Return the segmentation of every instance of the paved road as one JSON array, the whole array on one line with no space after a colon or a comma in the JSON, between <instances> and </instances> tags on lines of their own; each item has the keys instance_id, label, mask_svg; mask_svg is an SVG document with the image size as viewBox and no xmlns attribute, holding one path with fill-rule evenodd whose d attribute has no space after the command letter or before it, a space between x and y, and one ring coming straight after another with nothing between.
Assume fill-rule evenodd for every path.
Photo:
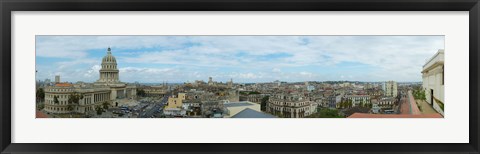
<instances>
[{"instance_id":1,"label":"paved road","mask_svg":"<svg viewBox=\"0 0 480 154\"><path fill-rule=\"evenodd\" d=\"M410 106L408 101L406 97L401 97L400 102L400 114L410 114Z\"/></svg>"},{"instance_id":2,"label":"paved road","mask_svg":"<svg viewBox=\"0 0 480 154\"><path fill-rule=\"evenodd\" d=\"M421 114L421 113L416 103L411 91L408 91L407 97L402 97L401 100L400 113L403 114L412 114L416 115L417 114Z\"/></svg>"},{"instance_id":3,"label":"paved road","mask_svg":"<svg viewBox=\"0 0 480 154\"><path fill-rule=\"evenodd\" d=\"M149 118L153 116L155 117L154 115L158 116L163 114L163 110L161 110L163 107L167 102L170 95L165 95L160 102L150 104L146 109L146 111L140 113L140 117L143 118ZM158 113L160 114L157 114Z\"/></svg>"}]
</instances>

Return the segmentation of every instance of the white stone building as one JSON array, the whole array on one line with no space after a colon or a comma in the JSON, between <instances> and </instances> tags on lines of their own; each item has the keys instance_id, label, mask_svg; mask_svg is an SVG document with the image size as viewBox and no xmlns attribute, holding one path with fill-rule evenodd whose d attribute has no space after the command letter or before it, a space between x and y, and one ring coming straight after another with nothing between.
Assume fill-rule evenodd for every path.
<instances>
[{"instance_id":1,"label":"white stone building","mask_svg":"<svg viewBox=\"0 0 480 154\"><path fill-rule=\"evenodd\" d=\"M79 83L75 84L67 83L61 83L59 76L56 85L45 87L45 111L51 113L85 113L94 112L97 107L102 107L103 103L107 102L112 106L118 106L118 100L123 99L131 99L136 98L136 86L120 82L116 59L111 53L111 49L109 47L106 55L102 60L100 72L100 77L98 81L94 83ZM84 97L77 104L69 104L68 101L70 95L75 93ZM73 106L73 110L69 110L69 105ZM57 101L54 100L56 96Z\"/></svg>"},{"instance_id":2,"label":"white stone building","mask_svg":"<svg viewBox=\"0 0 480 154\"><path fill-rule=\"evenodd\" d=\"M282 117L289 118L303 118L308 116L316 112L317 104L304 98L303 96L292 94L275 94L271 96L270 96L269 100L266 105L266 112Z\"/></svg>"},{"instance_id":3,"label":"white stone building","mask_svg":"<svg viewBox=\"0 0 480 154\"><path fill-rule=\"evenodd\" d=\"M433 106L434 109L438 112L443 115L444 113L443 107L444 105L444 51L445 50L441 49L430 59L429 59L423 67L422 75L423 79L423 88L425 91L426 99L429 104Z\"/></svg>"},{"instance_id":4,"label":"white stone building","mask_svg":"<svg viewBox=\"0 0 480 154\"><path fill-rule=\"evenodd\" d=\"M386 81L383 86L383 89L385 93L384 94L385 96L390 97L397 97L398 93L397 88L397 82L393 81Z\"/></svg>"}]
</instances>

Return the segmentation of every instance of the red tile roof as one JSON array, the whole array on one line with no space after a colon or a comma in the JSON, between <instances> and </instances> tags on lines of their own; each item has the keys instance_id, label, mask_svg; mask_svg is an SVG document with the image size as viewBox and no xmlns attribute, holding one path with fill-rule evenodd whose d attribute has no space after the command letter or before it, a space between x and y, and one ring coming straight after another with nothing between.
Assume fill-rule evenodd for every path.
<instances>
[{"instance_id":1,"label":"red tile roof","mask_svg":"<svg viewBox=\"0 0 480 154\"><path fill-rule=\"evenodd\" d=\"M431 114L414 114L416 115L410 114L377 114L359 113L355 113L350 116L346 118L443 118L443 116L442 115L437 113Z\"/></svg>"},{"instance_id":2,"label":"red tile roof","mask_svg":"<svg viewBox=\"0 0 480 154\"><path fill-rule=\"evenodd\" d=\"M55 84L55 86L62 87L67 87L74 86L72 84L68 83L59 83Z\"/></svg>"}]
</instances>

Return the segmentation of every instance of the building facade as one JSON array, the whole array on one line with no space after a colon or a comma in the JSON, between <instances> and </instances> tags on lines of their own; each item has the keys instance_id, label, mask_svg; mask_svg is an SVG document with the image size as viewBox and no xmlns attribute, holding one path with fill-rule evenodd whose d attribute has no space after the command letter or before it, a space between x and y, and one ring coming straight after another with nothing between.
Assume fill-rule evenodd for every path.
<instances>
[{"instance_id":1,"label":"building facade","mask_svg":"<svg viewBox=\"0 0 480 154\"><path fill-rule=\"evenodd\" d=\"M186 93L178 93L178 95L176 96L170 96L168 99L168 103L166 107L167 108L182 108L182 104L183 102L186 98Z\"/></svg>"},{"instance_id":2,"label":"building facade","mask_svg":"<svg viewBox=\"0 0 480 154\"><path fill-rule=\"evenodd\" d=\"M306 99L304 97L292 94L275 94L272 96L270 96L269 100L266 106L266 110L267 112L281 117L290 118L302 118L310 115L314 113L315 113L317 107L313 102Z\"/></svg>"},{"instance_id":3,"label":"building facade","mask_svg":"<svg viewBox=\"0 0 480 154\"><path fill-rule=\"evenodd\" d=\"M386 81L384 84L383 88L385 93L384 94L385 96L390 97L397 97L398 93L397 88L397 82L393 81Z\"/></svg>"},{"instance_id":4,"label":"building facade","mask_svg":"<svg viewBox=\"0 0 480 154\"><path fill-rule=\"evenodd\" d=\"M445 50L441 49L428 61L427 62L423 67L422 75L423 81L422 87L425 92L426 99L429 104L433 106L434 109L438 112L443 115L444 113L443 109L444 103L444 51Z\"/></svg>"},{"instance_id":5,"label":"building facade","mask_svg":"<svg viewBox=\"0 0 480 154\"><path fill-rule=\"evenodd\" d=\"M368 95L346 95L344 98L351 101L353 106L357 106L361 104L365 104L364 105L372 103L371 102L371 97Z\"/></svg>"},{"instance_id":6,"label":"building facade","mask_svg":"<svg viewBox=\"0 0 480 154\"><path fill-rule=\"evenodd\" d=\"M74 84L70 83L62 83L60 80L60 76L56 77L56 84L45 88L45 112L60 114L65 113L94 113L95 109L103 106L105 102L112 106L118 106L118 99L132 99L136 98L136 86L120 82L116 59L111 53L111 49L107 48L107 55L103 57L101 65L103 67L99 70L100 76L96 83L78 83ZM68 100L73 94L82 96L78 103L69 103Z\"/></svg>"}]
</instances>

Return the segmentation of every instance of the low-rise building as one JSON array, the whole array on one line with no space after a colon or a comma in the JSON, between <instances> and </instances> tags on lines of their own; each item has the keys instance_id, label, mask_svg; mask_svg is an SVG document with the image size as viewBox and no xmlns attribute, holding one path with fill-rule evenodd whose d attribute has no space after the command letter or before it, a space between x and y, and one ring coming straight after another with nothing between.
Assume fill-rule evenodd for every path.
<instances>
[{"instance_id":1,"label":"low-rise building","mask_svg":"<svg viewBox=\"0 0 480 154\"><path fill-rule=\"evenodd\" d=\"M256 111L261 112L260 104L255 103L247 101L243 101L239 102L234 102L224 103L224 107L226 107L227 111L227 113L225 117L230 117L234 116L238 113L248 108L249 109Z\"/></svg>"},{"instance_id":2,"label":"low-rise building","mask_svg":"<svg viewBox=\"0 0 480 154\"><path fill-rule=\"evenodd\" d=\"M150 97L163 97L167 94L168 90L166 89L169 87L165 86L145 86L138 89L142 89L145 93L145 96Z\"/></svg>"},{"instance_id":3,"label":"low-rise building","mask_svg":"<svg viewBox=\"0 0 480 154\"><path fill-rule=\"evenodd\" d=\"M271 96L266 106L266 110L267 112L281 117L292 118L302 118L310 115L314 113L315 112L317 107L313 102L306 99L302 96L293 94L273 94L275 95Z\"/></svg>"},{"instance_id":4,"label":"low-rise building","mask_svg":"<svg viewBox=\"0 0 480 154\"><path fill-rule=\"evenodd\" d=\"M352 105L353 107L361 104L361 103L365 104L369 104L371 103L370 98L372 98L368 95L346 95L345 98L346 99L352 102Z\"/></svg>"},{"instance_id":5,"label":"low-rise building","mask_svg":"<svg viewBox=\"0 0 480 154\"><path fill-rule=\"evenodd\" d=\"M169 97L168 99L168 103L166 107L167 108L182 108L182 103L185 99L186 94L184 93L177 93L179 94L175 96L175 95Z\"/></svg>"}]
</instances>

